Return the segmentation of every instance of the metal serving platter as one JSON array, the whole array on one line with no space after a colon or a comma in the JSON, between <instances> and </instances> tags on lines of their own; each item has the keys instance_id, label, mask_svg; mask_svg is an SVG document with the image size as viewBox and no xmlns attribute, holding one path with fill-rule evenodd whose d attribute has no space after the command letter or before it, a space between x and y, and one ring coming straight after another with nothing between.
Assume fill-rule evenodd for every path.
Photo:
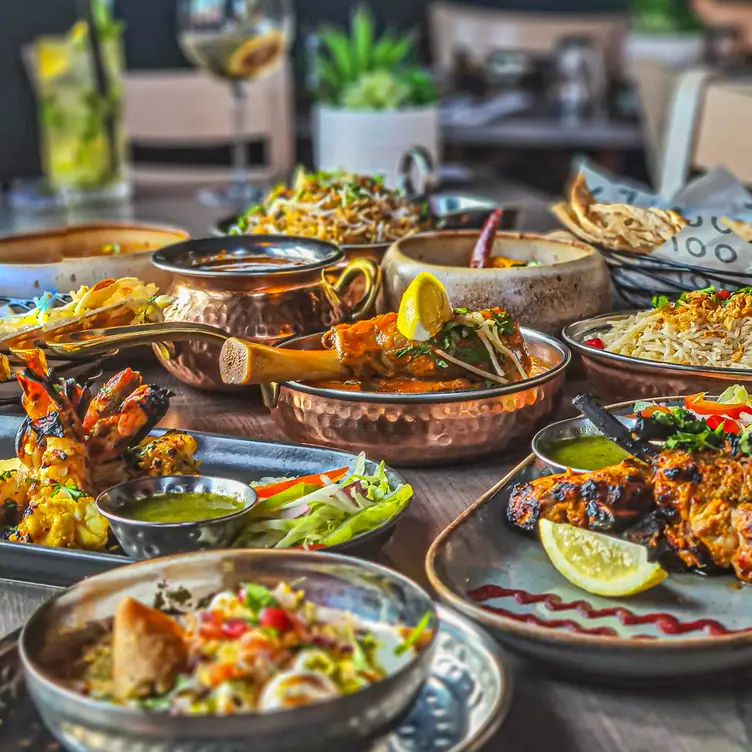
<instances>
[{"instance_id":1,"label":"metal serving platter","mask_svg":"<svg viewBox=\"0 0 752 752\"><path fill-rule=\"evenodd\" d=\"M500 726L508 711L512 695L512 683L498 646L481 630L464 618L444 607L439 607L440 628L430 675L408 715L391 733L373 742L364 752L470 752L480 749ZM0 640L0 752L62 752L62 748L46 730L25 689L17 646L20 629Z\"/></svg>"},{"instance_id":2,"label":"metal serving platter","mask_svg":"<svg viewBox=\"0 0 752 752\"><path fill-rule=\"evenodd\" d=\"M573 323L562 330L562 338L581 358L588 381L599 396L610 402L619 402L631 399L651 399L668 394L686 394L703 391L718 393L733 383L752 383L752 369L738 368L703 367L681 364L668 363L627 356L587 346L583 343L589 338L598 337L610 329L613 325L633 315L638 311L620 313L608 313Z\"/></svg>"},{"instance_id":3,"label":"metal serving platter","mask_svg":"<svg viewBox=\"0 0 752 752\"><path fill-rule=\"evenodd\" d=\"M264 477L275 477L304 475L345 466L354 462L355 455L346 452L299 445L259 441L201 432L186 432L195 437L198 444L197 456L201 461L202 473L249 482ZM82 579L130 562L129 558L120 553L91 552L4 541L0 541L0 578L53 586L68 586ZM329 550L366 557L373 556L388 541L398 520L406 511L407 507L398 515L380 527L356 537L345 543L334 546ZM22 418L0 415L0 459L15 457L14 439ZM388 467L387 474L393 484L405 483L404 479ZM376 463L370 461L369 466L375 469ZM157 430L152 433L158 435L164 432Z\"/></svg>"}]
</instances>

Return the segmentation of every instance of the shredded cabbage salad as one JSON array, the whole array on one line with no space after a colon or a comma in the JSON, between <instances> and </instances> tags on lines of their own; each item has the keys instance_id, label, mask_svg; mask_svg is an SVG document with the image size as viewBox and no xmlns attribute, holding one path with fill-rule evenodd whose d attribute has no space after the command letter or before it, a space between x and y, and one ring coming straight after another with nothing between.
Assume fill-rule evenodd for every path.
<instances>
[{"instance_id":1,"label":"shredded cabbage salad","mask_svg":"<svg viewBox=\"0 0 752 752\"><path fill-rule=\"evenodd\" d=\"M250 485L259 493L259 501L248 516L249 521L236 542L237 547L287 548L300 547L308 549L328 547L343 543L384 524L401 512L407 505L412 496L412 487L405 483L393 489L386 474L384 463L380 463L372 474L368 474L365 455L361 453L357 458L351 472L344 468L326 473L295 479L263 479Z\"/></svg>"}]
</instances>

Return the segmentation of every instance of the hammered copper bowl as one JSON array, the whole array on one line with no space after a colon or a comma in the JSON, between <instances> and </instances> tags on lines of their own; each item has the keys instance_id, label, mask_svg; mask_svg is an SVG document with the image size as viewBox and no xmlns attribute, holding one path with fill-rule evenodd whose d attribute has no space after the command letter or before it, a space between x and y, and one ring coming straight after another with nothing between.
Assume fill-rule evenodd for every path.
<instances>
[{"instance_id":1,"label":"hammered copper bowl","mask_svg":"<svg viewBox=\"0 0 752 752\"><path fill-rule=\"evenodd\" d=\"M85 580L42 605L25 626L18 642L28 690L47 727L67 749L79 752L236 752L252 749L256 752L280 752L368 748L368 739L390 729L410 705L429 674L436 639L437 615L429 595L409 579L381 566L330 553L294 551L222 550L173 556L132 564ZM187 592L195 603L217 592L254 581L272 588L280 582L294 583L313 603L350 612L362 620L414 628L427 613L433 635L428 645L405 665L382 680L350 694L292 709L222 716L177 716L99 701L71 690L58 680L56 666L69 664L71 654L80 648L82 627L112 617L119 601L126 595L151 605L158 593Z\"/></svg>"},{"instance_id":2,"label":"hammered copper bowl","mask_svg":"<svg viewBox=\"0 0 752 752\"><path fill-rule=\"evenodd\" d=\"M273 345L288 337L325 330L334 324L356 320L372 314L381 279L381 270L371 259L359 258L348 262L332 283L326 272L344 260L343 252L332 244L312 239L265 235L194 239L164 248L153 256L154 265L174 275L167 293L175 299L165 311L166 321L211 325L233 336ZM155 352L166 369L186 384L205 389L228 389L219 376L218 364L220 347L206 340L177 344L167 358L165 349L156 346ZM360 293L355 302L346 300L348 292L358 282Z\"/></svg>"},{"instance_id":3,"label":"hammered copper bowl","mask_svg":"<svg viewBox=\"0 0 752 752\"><path fill-rule=\"evenodd\" d=\"M610 402L654 398L669 394L689 394L701 392L719 393L733 384L743 384L752 389L752 369L699 367L646 360L609 352L585 345L585 340L599 336L609 329L613 323L633 315L635 312L606 314L577 322L566 327L562 333L563 339L580 357L588 382L599 397Z\"/></svg>"},{"instance_id":4,"label":"hammered copper bowl","mask_svg":"<svg viewBox=\"0 0 752 752\"><path fill-rule=\"evenodd\" d=\"M422 394L365 393L317 387L297 382L289 382L261 387L275 422L292 441L344 449L379 458L394 466L415 466L476 459L502 451L516 440L531 433L556 408L570 356L568 348L553 338L531 329L521 328L530 353L550 366L544 373L515 384L471 391ZM305 349L320 349L320 334L288 341L283 346Z\"/></svg>"}]
</instances>

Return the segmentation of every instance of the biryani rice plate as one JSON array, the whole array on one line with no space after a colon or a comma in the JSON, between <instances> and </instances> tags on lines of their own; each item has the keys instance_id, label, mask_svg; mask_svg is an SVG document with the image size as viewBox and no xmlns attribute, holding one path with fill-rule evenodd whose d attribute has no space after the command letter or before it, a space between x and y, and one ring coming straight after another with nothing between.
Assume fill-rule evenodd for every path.
<instances>
[{"instance_id":1,"label":"biryani rice plate","mask_svg":"<svg viewBox=\"0 0 752 752\"><path fill-rule=\"evenodd\" d=\"M654 308L631 316L613 324L610 330L600 335L606 351L645 360L702 367L725 368L752 368L752 288L745 288L733 294L709 288L682 295L675 304L662 297L654 300Z\"/></svg>"}]
</instances>

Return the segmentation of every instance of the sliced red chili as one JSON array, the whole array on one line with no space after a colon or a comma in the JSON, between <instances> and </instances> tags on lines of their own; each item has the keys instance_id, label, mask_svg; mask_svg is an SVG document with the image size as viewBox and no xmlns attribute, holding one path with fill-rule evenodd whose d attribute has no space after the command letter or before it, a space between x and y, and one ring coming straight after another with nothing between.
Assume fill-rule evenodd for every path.
<instances>
[{"instance_id":1,"label":"sliced red chili","mask_svg":"<svg viewBox=\"0 0 752 752\"><path fill-rule=\"evenodd\" d=\"M717 293L717 297L721 300L725 300L729 298L731 294L729 291L725 290L719 290Z\"/></svg>"}]
</instances>

